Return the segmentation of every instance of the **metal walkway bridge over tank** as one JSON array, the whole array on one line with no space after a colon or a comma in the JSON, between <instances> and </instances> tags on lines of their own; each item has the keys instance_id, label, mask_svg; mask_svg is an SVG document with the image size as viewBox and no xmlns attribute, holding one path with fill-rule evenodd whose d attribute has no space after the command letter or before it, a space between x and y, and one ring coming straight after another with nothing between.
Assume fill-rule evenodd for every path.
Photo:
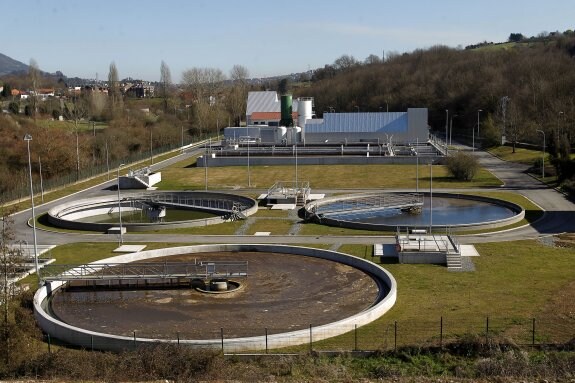
<instances>
[{"instance_id":1,"label":"metal walkway bridge over tank","mask_svg":"<svg viewBox=\"0 0 575 383\"><path fill-rule=\"evenodd\" d=\"M371 194L350 196L346 197L322 204L320 200L311 207L311 212L319 217L324 217L332 215L341 215L372 211L377 211L387 209L398 209L415 210L420 209L423 205L423 194L419 193L369 193Z\"/></svg>"},{"instance_id":2,"label":"metal walkway bridge over tank","mask_svg":"<svg viewBox=\"0 0 575 383\"><path fill-rule=\"evenodd\" d=\"M77 281L132 280L175 279L195 279L242 278L248 276L248 261L202 261L201 262L187 263L176 262L170 263L105 263L78 265L63 264L46 266L42 269L41 280L46 281Z\"/></svg>"},{"instance_id":3,"label":"metal walkway bridge over tank","mask_svg":"<svg viewBox=\"0 0 575 383\"><path fill-rule=\"evenodd\" d=\"M178 193L145 193L140 194L133 194L123 198L124 201L144 202L168 206L183 208L203 208L226 213L232 212L239 209L241 211L246 209L247 207L236 201L235 201L218 198L196 197Z\"/></svg>"}]
</instances>

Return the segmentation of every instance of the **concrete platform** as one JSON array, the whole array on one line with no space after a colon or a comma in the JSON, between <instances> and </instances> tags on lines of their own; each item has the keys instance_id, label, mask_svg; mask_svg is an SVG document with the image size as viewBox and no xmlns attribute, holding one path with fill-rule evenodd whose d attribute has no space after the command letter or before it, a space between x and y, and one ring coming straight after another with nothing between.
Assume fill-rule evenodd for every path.
<instances>
[{"instance_id":1,"label":"concrete platform","mask_svg":"<svg viewBox=\"0 0 575 383\"><path fill-rule=\"evenodd\" d=\"M127 231L125 226L123 226L120 230L120 227L112 227L107 230L107 234L114 234L119 235L120 233L125 234Z\"/></svg>"},{"instance_id":2,"label":"concrete platform","mask_svg":"<svg viewBox=\"0 0 575 383\"><path fill-rule=\"evenodd\" d=\"M253 236L268 236L272 233L270 232L257 232L253 234L255 235Z\"/></svg>"},{"instance_id":3,"label":"concrete platform","mask_svg":"<svg viewBox=\"0 0 575 383\"><path fill-rule=\"evenodd\" d=\"M292 210L296 208L296 204L276 204L271 206L271 210Z\"/></svg>"},{"instance_id":4,"label":"concrete platform","mask_svg":"<svg viewBox=\"0 0 575 383\"><path fill-rule=\"evenodd\" d=\"M480 256L480 255L474 246L475 245L460 245L461 256L464 257Z\"/></svg>"},{"instance_id":5,"label":"concrete platform","mask_svg":"<svg viewBox=\"0 0 575 383\"><path fill-rule=\"evenodd\" d=\"M121 253L132 253L139 252L146 248L148 246L146 245L122 245L119 247L112 251L114 252Z\"/></svg>"}]
</instances>

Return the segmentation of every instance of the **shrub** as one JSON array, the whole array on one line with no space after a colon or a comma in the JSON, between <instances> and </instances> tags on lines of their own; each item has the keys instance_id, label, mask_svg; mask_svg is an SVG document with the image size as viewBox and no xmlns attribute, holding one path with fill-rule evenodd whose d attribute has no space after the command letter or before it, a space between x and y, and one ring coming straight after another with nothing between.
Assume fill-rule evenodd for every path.
<instances>
[{"instance_id":1,"label":"shrub","mask_svg":"<svg viewBox=\"0 0 575 383\"><path fill-rule=\"evenodd\" d=\"M562 186L563 191L565 191L571 198L575 199L575 177L565 181Z\"/></svg>"},{"instance_id":2,"label":"shrub","mask_svg":"<svg viewBox=\"0 0 575 383\"><path fill-rule=\"evenodd\" d=\"M452 176L458 180L465 181L471 181L476 174L479 169L479 164L477 159L472 155L462 152L458 152L453 155L449 156L447 160L447 167L449 172Z\"/></svg>"}]
</instances>

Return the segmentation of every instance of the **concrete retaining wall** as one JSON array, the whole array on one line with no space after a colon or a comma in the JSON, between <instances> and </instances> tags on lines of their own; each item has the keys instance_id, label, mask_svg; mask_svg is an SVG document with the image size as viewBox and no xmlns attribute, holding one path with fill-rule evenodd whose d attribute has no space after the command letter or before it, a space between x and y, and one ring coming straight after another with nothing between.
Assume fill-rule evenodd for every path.
<instances>
[{"instance_id":1,"label":"concrete retaining wall","mask_svg":"<svg viewBox=\"0 0 575 383\"><path fill-rule=\"evenodd\" d=\"M448 225L432 225L437 229L444 229L448 228L454 232L492 229L511 225L524 219L525 215L524 209L520 206L510 202L488 197L463 194L435 192L433 192L433 197L456 198L486 202L506 207L516 213L514 216L504 219L472 224ZM322 217L321 224L338 227L342 227L354 229L378 231L396 231L397 225L376 224L342 220L334 218ZM345 199L353 198L353 196L341 196L339 197L331 197L310 203L305 207L306 215L311 216L312 214L308 209L312 204L323 205ZM429 192L423 192L423 196L429 196Z\"/></svg>"},{"instance_id":2,"label":"concrete retaining wall","mask_svg":"<svg viewBox=\"0 0 575 383\"><path fill-rule=\"evenodd\" d=\"M315 342L351 331L357 326L363 326L381 317L393 306L397 298L397 285L392 275L380 266L360 258L337 252L311 248L280 245L244 244L246 245L223 244L219 245L204 245L169 248L120 255L93 263L122 263L140 261L151 258L173 255L207 252L270 252L290 254L320 258L346 264L372 275L380 287L380 296L372 306L359 313L336 322L311 328L311 337ZM49 297L62 286L63 282L58 281L46 284L37 291L34 297L34 308L36 320L43 331L58 339L81 347L117 351L131 348L136 346L158 342L177 343L197 348L222 348L222 339L194 340L165 340L119 336L85 330L60 321L49 314ZM267 345L271 349L310 343L310 329L290 332L265 336L224 339L224 352L234 352L265 349Z\"/></svg>"},{"instance_id":3,"label":"concrete retaining wall","mask_svg":"<svg viewBox=\"0 0 575 383\"><path fill-rule=\"evenodd\" d=\"M438 264L445 265L447 262L447 258L445 253L437 252L399 252L399 263L404 264Z\"/></svg>"},{"instance_id":4,"label":"concrete retaining wall","mask_svg":"<svg viewBox=\"0 0 575 383\"><path fill-rule=\"evenodd\" d=\"M335 165L344 164L357 165L380 164L410 164L415 165L417 162L417 157L413 156L385 156L381 157L371 156L370 157L364 156L336 156L314 157L306 157L298 156L297 161L298 165ZM249 162L250 166L255 166L294 165L295 157L262 157L250 156ZM208 160L208 167L239 166L248 166L248 161L247 157L210 157ZM419 165L430 164L432 160L434 164L440 164L445 161L445 157L435 156L419 156ZM197 160L197 167L205 167L205 158L199 157Z\"/></svg>"}]
</instances>

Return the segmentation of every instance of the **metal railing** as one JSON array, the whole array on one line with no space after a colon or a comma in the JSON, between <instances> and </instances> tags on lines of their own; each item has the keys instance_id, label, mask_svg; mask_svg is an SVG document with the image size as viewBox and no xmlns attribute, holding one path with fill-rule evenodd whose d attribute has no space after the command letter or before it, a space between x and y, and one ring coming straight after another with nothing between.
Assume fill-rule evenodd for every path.
<instances>
[{"instance_id":1,"label":"metal railing","mask_svg":"<svg viewBox=\"0 0 575 383\"><path fill-rule=\"evenodd\" d=\"M199 279L214 278L239 278L248 276L248 261L201 261L192 263L110 263L75 265L64 264L54 265L48 265L43 268L41 277L43 281L64 281L83 280L87 281L110 280L168 279L175 278Z\"/></svg>"},{"instance_id":2,"label":"metal railing","mask_svg":"<svg viewBox=\"0 0 575 383\"><path fill-rule=\"evenodd\" d=\"M423 194L419 193L381 193L342 199L325 205L317 204L311 207L316 215L321 215L325 216L329 215L350 213L399 208L399 209L416 208L423 206Z\"/></svg>"}]
</instances>

